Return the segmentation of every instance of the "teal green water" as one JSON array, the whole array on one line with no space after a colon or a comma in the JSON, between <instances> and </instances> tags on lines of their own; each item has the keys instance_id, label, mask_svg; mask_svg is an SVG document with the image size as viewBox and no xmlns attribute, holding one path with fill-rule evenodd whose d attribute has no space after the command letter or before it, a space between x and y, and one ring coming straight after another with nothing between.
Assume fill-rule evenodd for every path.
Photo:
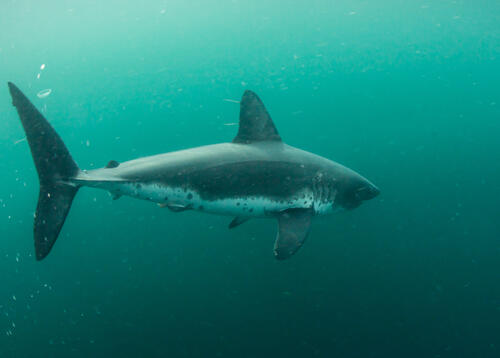
<instances>
[{"instance_id":1,"label":"teal green water","mask_svg":"<svg viewBox=\"0 0 500 358\"><path fill-rule=\"evenodd\" d=\"M500 357L500 234L498 202L500 198L500 4L497 0L265 1L212 0L200 1L5 1L0 12L0 181L0 357ZM194 146L232 140L237 129L238 105L224 99L238 100L246 88L259 93L285 142L336 160L363 174L379 187L383 194L355 210L316 219L310 238L298 254L288 261L277 262L271 253L277 224L270 220L255 220L228 231L229 218L189 212L175 214L150 203L126 198L114 202L106 192L89 189L79 191L60 237L48 259L38 262L34 260L32 222L38 194L38 178L5 82L14 81L53 124L82 168L102 167L111 159L120 161ZM49 87L53 93L41 100L35 94Z\"/></svg>"}]
</instances>

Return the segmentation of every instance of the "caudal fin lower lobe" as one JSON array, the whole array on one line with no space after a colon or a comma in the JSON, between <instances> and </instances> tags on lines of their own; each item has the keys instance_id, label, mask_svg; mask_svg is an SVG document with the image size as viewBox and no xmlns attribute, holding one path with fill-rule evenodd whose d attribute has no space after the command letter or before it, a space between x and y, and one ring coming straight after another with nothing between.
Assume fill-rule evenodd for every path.
<instances>
[{"instance_id":1,"label":"caudal fin lower lobe","mask_svg":"<svg viewBox=\"0 0 500 358\"><path fill-rule=\"evenodd\" d=\"M34 162L39 176L40 188L39 198L34 221L34 233L36 257L38 261L46 257L52 248L59 234L71 206L72 201L79 187L70 184L70 180L79 172L79 168L72 158L64 143L56 132L44 117L29 100L13 83L9 82L8 86L13 100L13 104L17 110L28 141Z\"/></svg>"}]
</instances>

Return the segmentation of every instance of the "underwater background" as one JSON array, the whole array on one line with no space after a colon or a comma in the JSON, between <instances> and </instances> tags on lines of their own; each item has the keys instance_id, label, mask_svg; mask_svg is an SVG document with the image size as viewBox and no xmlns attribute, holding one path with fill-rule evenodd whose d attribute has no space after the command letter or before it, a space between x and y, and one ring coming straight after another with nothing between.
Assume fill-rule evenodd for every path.
<instances>
[{"instance_id":1,"label":"underwater background","mask_svg":"<svg viewBox=\"0 0 500 358\"><path fill-rule=\"evenodd\" d=\"M0 357L500 357L500 2L496 0L341 0L283 0L55 1L1 0L0 27ZM7 88L7 80L19 86L55 127L81 168L101 168L110 160L123 161L147 155L231 140L236 135L239 107L237 102L245 89L254 90L263 100L285 142L342 163L367 177L381 189L381 195L354 210L315 219L310 238L297 255L286 261L276 261L271 253L277 228L275 220L253 220L233 230L226 229L231 218L193 212L173 213L148 202L125 198L113 202L107 192L85 188L79 192L53 251L40 263L34 257L32 225L38 194L38 179L23 132Z\"/></svg>"}]
</instances>

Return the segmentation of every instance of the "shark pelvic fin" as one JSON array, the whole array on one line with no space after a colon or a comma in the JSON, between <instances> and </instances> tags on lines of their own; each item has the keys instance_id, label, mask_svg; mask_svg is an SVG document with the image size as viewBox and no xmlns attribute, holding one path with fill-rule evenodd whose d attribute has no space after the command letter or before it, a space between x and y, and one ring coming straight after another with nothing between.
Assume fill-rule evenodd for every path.
<instances>
[{"instance_id":1,"label":"shark pelvic fin","mask_svg":"<svg viewBox=\"0 0 500 358\"><path fill-rule=\"evenodd\" d=\"M114 192L109 192L109 193L111 196L112 200L117 200L122 197L122 194L121 194Z\"/></svg>"},{"instance_id":2,"label":"shark pelvic fin","mask_svg":"<svg viewBox=\"0 0 500 358\"><path fill-rule=\"evenodd\" d=\"M254 142L265 141L282 141L275 126L263 103L253 91L246 90L243 95L240 104L240 111L239 128L237 136L233 139L233 143L249 144Z\"/></svg>"},{"instance_id":3,"label":"shark pelvic fin","mask_svg":"<svg viewBox=\"0 0 500 358\"><path fill-rule=\"evenodd\" d=\"M245 217L241 217L237 216L231 221L228 227L230 229L234 228L244 223L250 219L251 218Z\"/></svg>"},{"instance_id":4,"label":"shark pelvic fin","mask_svg":"<svg viewBox=\"0 0 500 358\"><path fill-rule=\"evenodd\" d=\"M164 206L161 207L167 207L170 211L175 212L180 212L193 209L192 208L192 204L186 205L169 203Z\"/></svg>"},{"instance_id":5,"label":"shark pelvic fin","mask_svg":"<svg viewBox=\"0 0 500 358\"><path fill-rule=\"evenodd\" d=\"M108 164L104 167L107 168L115 168L119 166L120 164L120 163L114 160L109 161Z\"/></svg>"},{"instance_id":6,"label":"shark pelvic fin","mask_svg":"<svg viewBox=\"0 0 500 358\"><path fill-rule=\"evenodd\" d=\"M278 234L275 242L274 253L276 259L281 260L287 259L297 252L305 241L310 231L311 224L313 213L312 209L295 208L286 210L280 213L278 217Z\"/></svg>"}]
</instances>

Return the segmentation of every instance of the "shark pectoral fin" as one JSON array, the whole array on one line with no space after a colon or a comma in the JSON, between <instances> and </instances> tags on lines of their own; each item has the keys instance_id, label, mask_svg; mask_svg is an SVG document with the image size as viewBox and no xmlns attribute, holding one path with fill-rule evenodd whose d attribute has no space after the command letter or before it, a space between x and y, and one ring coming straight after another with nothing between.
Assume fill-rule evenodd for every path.
<instances>
[{"instance_id":1,"label":"shark pectoral fin","mask_svg":"<svg viewBox=\"0 0 500 358\"><path fill-rule=\"evenodd\" d=\"M276 259L283 260L290 257L298 251L305 241L310 231L311 224L313 213L312 209L295 208L286 210L280 213L278 217L278 234L275 242L274 253Z\"/></svg>"},{"instance_id":2,"label":"shark pectoral fin","mask_svg":"<svg viewBox=\"0 0 500 358\"><path fill-rule=\"evenodd\" d=\"M173 212L180 212L192 209L192 205L186 205L169 203L164 206L166 207Z\"/></svg>"},{"instance_id":3,"label":"shark pectoral fin","mask_svg":"<svg viewBox=\"0 0 500 358\"><path fill-rule=\"evenodd\" d=\"M235 217L230 223L228 227L230 229L234 228L242 224L250 219L251 218L245 217Z\"/></svg>"},{"instance_id":4,"label":"shark pectoral fin","mask_svg":"<svg viewBox=\"0 0 500 358\"><path fill-rule=\"evenodd\" d=\"M110 193L113 200L117 200L122 197L122 194L114 193Z\"/></svg>"}]
</instances>

